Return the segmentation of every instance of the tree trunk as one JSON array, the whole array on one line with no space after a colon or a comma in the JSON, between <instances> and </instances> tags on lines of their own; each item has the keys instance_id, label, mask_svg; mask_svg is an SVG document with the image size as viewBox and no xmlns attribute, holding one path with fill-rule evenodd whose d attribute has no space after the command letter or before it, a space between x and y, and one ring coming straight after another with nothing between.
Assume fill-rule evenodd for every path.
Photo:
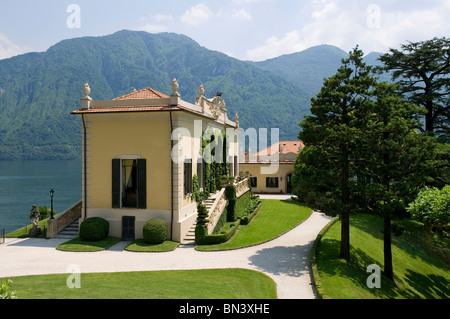
<instances>
[{"instance_id":1,"label":"tree trunk","mask_svg":"<svg viewBox=\"0 0 450 319\"><path fill-rule=\"evenodd\" d=\"M392 242L391 233L391 219L389 213L386 212L384 218L384 272L385 276L393 281L394 280L393 275L392 249L391 246Z\"/></svg>"},{"instance_id":2,"label":"tree trunk","mask_svg":"<svg viewBox=\"0 0 450 319\"><path fill-rule=\"evenodd\" d=\"M344 259L348 262L350 259L350 245L349 222L349 212L350 192L348 182L349 171L348 148L348 144L344 148L342 156L343 161L342 164L342 178L341 182L342 192L342 202L341 225L341 236L340 257Z\"/></svg>"}]
</instances>

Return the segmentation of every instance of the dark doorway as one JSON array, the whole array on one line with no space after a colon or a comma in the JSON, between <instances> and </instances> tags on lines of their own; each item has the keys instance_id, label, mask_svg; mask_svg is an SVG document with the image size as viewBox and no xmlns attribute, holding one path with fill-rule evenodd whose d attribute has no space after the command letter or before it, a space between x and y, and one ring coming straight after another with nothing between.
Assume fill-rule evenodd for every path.
<instances>
[{"instance_id":1,"label":"dark doorway","mask_svg":"<svg viewBox=\"0 0 450 319\"><path fill-rule=\"evenodd\" d=\"M291 192L292 194L292 174L288 174L286 177L286 193L290 194Z\"/></svg>"},{"instance_id":2,"label":"dark doorway","mask_svg":"<svg viewBox=\"0 0 450 319\"><path fill-rule=\"evenodd\" d=\"M122 241L133 241L135 238L135 217L133 216L123 216L122 219Z\"/></svg>"}]
</instances>

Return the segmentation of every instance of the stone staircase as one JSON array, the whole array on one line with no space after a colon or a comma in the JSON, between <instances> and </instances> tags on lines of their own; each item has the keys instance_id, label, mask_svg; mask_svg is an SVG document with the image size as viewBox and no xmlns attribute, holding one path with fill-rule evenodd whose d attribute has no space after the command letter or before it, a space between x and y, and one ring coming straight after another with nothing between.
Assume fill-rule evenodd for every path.
<instances>
[{"instance_id":1,"label":"stone staircase","mask_svg":"<svg viewBox=\"0 0 450 319\"><path fill-rule=\"evenodd\" d=\"M186 235L181 242L182 245L195 245L195 235L196 221L191 227ZM218 193L214 194L209 198L203 201L203 203L206 207L209 213L216 199L217 194Z\"/></svg>"},{"instance_id":2,"label":"stone staircase","mask_svg":"<svg viewBox=\"0 0 450 319\"><path fill-rule=\"evenodd\" d=\"M79 230L78 219L76 220L65 228L60 232L57 234L55 238L60 239L71 239L75 238L79 236Z\"/></svg>"}]
</instances>

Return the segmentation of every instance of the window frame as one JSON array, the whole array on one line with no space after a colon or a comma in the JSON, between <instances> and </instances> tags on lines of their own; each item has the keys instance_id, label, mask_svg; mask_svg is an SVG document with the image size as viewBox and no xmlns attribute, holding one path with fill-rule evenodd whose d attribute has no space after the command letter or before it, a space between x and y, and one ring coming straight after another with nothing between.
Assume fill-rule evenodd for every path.
<instances>
[{"instance_id":1,"label":"window frame","mask_svg":"<svg viewBox=\"0 0 450 319\"><path fill-rule=\"evenodd\" d=\"M266 188L279 188L279 177L266 177ZM274 186L270 185L273 184L268 181L272 180L277 181L274 184Z\"/></svg>"},{"instance_id":2,"label":"window frame","mask_svg":"<svg viewBox=\"0 0 450 319\"><path fill-rule=\"evenodd\" d=\"M124 155L113 159L112 162L112 208L121 209L147 209L147 160L135 155ZM123 160L136 160L136 170L137 168L136 177L136 197L136 207L132 206L130 207L124 206L123 201Z\"/></svg>"}]
</instances>

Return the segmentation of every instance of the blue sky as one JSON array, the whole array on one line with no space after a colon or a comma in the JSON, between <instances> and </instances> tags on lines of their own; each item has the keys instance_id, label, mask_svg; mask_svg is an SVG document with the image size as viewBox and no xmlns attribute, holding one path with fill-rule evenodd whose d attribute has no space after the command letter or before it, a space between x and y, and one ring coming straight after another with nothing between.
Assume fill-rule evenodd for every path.
<instances>
[{"instance_id":1,"label":"blue sky","mask_svg":"<svg viewBox=\"0 0 450 319\"><path fill-rule=\"evenodd\" d=\"M97 36L111 34L122 29L141 30L153 33L162 32L173 32L187 35L206 48L219 51L242 60L258 61L303 50L315 45L326 44L335 45L348 52L358 44L365 53L373 51L385 52L389 49L407 41L421 41L435 37L450 36L450 1L446 0L389 0L370 0L366 1L346 0L217 0L196 1L192 0L128 0L124 1L114 0L0 0L0 59L32 51L42 52L63 39L85 36ZM68 10L75 3L77 10Z\"/></svg>"}]
</instances>

